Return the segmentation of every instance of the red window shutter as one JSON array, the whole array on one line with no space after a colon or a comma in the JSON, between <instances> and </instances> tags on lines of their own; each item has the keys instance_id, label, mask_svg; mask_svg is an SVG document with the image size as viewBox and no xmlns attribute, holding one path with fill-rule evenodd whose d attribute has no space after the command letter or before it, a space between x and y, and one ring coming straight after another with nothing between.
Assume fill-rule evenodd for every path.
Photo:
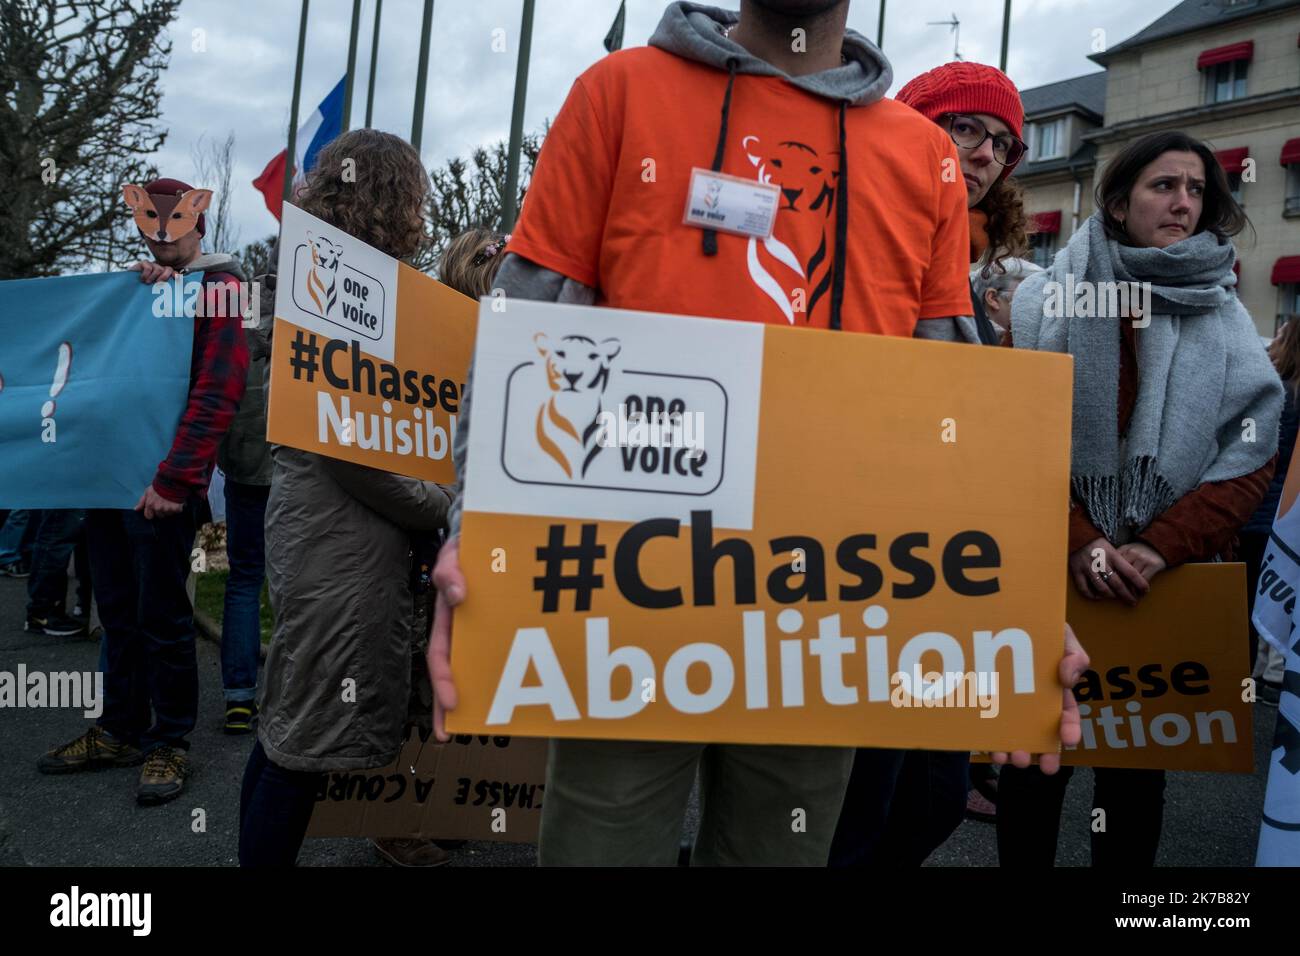
<instances>
[{"instance_id":1,"label":"red window shutter","mask_svg":"<svg viewBox=\"0 0 1300 956\"><path fill-rule=\"evenodd\" d=\"M1283 146L1281 153L1280 161L1283 166L1300 163L1300 138L1289 139Z\"/></svg>"},{"instance_id":2,"label":"red window shutter","mask_svg":"<svg viewBox=\"0 0 1300 956\"><path fill-rule=\"evenodd\" d=\"M1052 211L1030 214L1027 232L1035 234L1040 233L1059 234L1062 215L1060 211Z\"/></svg>"},{"instance_id":3,"label":"red window shutter","mask_svg":"<svg viewBox=\"0 0 1300 956\"><path fill-rule=\"evenodd\" d=\"M1249 147L1244 147L1216 151L1215 155L1226 173L1242 173L1244 166L1244 161L1249 157Z\"/></svg>"},{"instance_id":4,"label":"red window shutter","mask_svg":"<svg viewBox=\"0 0 1300 956\"><path fill-rule=\"evenodd\" d=\"M1253 59L1254 41L1245 41L1204 51L1198 56L1197 68L1201 69L1223 63L1238 61L1249 61Z\"/></svg>"},{"instance_id":5,"label":"red window shutter","mask_svg":"<svg viewBox=\"0 0 1300 956\"><path fill-rule=\"evenodd\" d=\"M1274 265L1271 277L1272 284L1277 285L1285 283L1300 283L1300 256L1289 256L1279 258Z\"/></svg>"}]
</instances>

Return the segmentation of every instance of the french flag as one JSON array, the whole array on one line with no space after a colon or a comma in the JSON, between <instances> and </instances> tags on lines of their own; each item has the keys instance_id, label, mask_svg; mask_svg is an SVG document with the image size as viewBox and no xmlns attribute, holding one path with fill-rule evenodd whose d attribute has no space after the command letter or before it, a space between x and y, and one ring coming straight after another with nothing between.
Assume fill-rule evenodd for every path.
<instances>
[{"instance_id":1,"label":"french flag","mask_svg":"<svg viewBox=\"0 0 1300 956\"><path fill-rule=\"evenodd\" d=\"M295 188L305 179L305 174L313 168L319 151L341 133L345 82L344 76L298 129L295 145L302 158L301 164L294 171L293 183ZM281 219L287 151L282 149L267 165L253 184L264 196L266 206L277 220Z\"/></svg>"}]
</instances>

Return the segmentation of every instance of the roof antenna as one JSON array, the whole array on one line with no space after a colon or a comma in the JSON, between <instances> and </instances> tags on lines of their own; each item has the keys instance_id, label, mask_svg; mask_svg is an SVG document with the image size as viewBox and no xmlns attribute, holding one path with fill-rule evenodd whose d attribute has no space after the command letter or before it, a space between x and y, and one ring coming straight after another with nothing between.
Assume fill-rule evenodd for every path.
<instances>
[{"instance_id":1,"label":"roof antenna","mask_svg":"<svg viewBox=\"0 0 1300 956\"><path fill-rule=\"evenodd\" d=\"M954 11L951 16L951 20L947 21L928 21L926 25L945 25L950 26L954 36L954 59L959 61L964 60L959 47L960 37L960 23Z\"/></svg>"}]
</instances>

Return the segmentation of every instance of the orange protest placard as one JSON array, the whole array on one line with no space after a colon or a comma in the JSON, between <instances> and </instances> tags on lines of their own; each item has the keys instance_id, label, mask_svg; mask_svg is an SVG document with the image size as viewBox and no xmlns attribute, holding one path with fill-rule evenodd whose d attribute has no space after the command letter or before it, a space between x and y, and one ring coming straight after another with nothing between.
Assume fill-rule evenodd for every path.
<instances>
[{"instance_id":1,"label":"orange protest placard","mask_svg":"<svg viewBox=\"0 0 1300 956\"><path fill-rule=\"evenodd\" d=\"M452 663L461 697L448 729L533 736L913 747L1056 750L1061 691L1055 673L1062 651L1065 594L1060 576L1067 521L1071 363L1064 356L510 300L504 315L482 304L460 555L469 595L456 613Z\"/></svg>"},{"instance_id":2,"label":"orange protest placard","mask_svg":"<svg viewBox=\"0 0 1300 956\"><path fill-rule=\"evenodd\" d=\"M1190 564L1158 575L1135 609L1113 601L1089 601L1070 585L1066 616L1091 659L1091 667L1075 689L1082 719L1083 739L1079 748L1063 753L1063 763L1095 766L1208 771L1254 772L1252 706L1244 697L1244 680L1249 677L1245 566L1239 563Z\"/></svg>"},{"instance_id":3,"label":"orange protest placard","mask_svg":"<svg viewBox=\"0 0 1300 956\"><path fill-rule=\"evenodd\" d=\"M267 430L268 441L404 475L447 484L456 482L451 451L474 338L476 305L472 300L292 206L285 203L276 298Z\"/></svg>"}]
</instances>

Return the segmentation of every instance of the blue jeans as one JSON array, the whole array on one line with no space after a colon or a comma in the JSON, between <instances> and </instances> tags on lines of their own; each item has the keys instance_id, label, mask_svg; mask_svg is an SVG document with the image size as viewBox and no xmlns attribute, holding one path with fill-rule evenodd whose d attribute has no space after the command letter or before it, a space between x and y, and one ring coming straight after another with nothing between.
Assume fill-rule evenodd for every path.
<instances>
[{"instance_id":1,"label":"blue jeans","mask_svg":"<svg viewBox=\"0 0 1300 956\"><path fill-rule=\"evenodd\" d=\"M265 571L264 524L270 486L247 485L226 480L224 491L226 504L227 552L230 568L225 594L221 650L223 685L227 704L255 699L260 646L260 595Z\"/></svg>"},{"instance_id":2,"label":"blue jeans","mask_svg":"<svg viewBox=\"0 0 1300 956\"><path fill-rule=\"evenodd\" d=\"M28 582L28 615L38 615L63 609L67 594L67 566L76 546L86 514L85 510L37 510L29 513L31 525L34 529L33 555L31 573Z\"/></svg>"},{"instance_id":3,"label":"blue jeans","mask_svg":"<svg viewBox=\"0 0 1300 956\"><path fill-rule=\"evenodd\" d=\"M32 557L32 543L34 532L30 519L35 512L27 510L14 510L9 512L5 521L0 529L0 565L7 565L19 561L30 564Z\"/></svg>"},{"instance_id":4,"label":"blue jeans","mask_svg":"<svg viewBox=\"0 0 1300 956\"><path fill-rule=\"evenodd\" d=\"M943 844L964 819L968 789L969 752L959 752L858 748L828 862L829 867L871 867L897 869L920 867L933 851Z\"/></svg>"},{"instance_id":5,"label":"blue jeans","mask_svg":"<svg viewBox=\"0 0 1300 956\"><path fill-rule=\"evenodd\" d=\"M254 745L242 779L239 812L239 835L238 858L241 867L289 867L294 866L315 807L317 791L321 788L324 774L289 770L270 761L259 739Z\"/></svg>"},{"instance_id":6,"label":"blue jeans","mask_svg":"<svg viewBox=\"0 0 1300 956\"><path fill-rule=\"evenodd\" d=\"M101 668L104 673L104 704L99 726L117 738L147 751L163 746L188 750L187 736L197 723L198 683L193 612L186 589L197 522L196 505L191 500L180 513L148 520L139 512L122 510L92 510L87 521L93 588L104 630L101 648Z\"/></svg>"}]
</instances>

